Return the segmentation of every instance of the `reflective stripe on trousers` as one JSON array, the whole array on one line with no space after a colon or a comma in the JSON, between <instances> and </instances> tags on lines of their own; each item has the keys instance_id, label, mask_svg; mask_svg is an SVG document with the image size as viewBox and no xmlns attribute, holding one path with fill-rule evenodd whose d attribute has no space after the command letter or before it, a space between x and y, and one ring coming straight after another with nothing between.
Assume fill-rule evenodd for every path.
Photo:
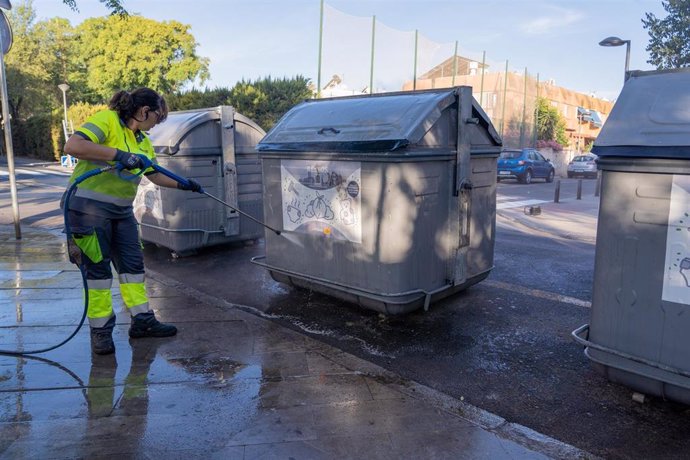
<instances>
[{"instance_id":1,"label":"reflective stripe on trousers","mask_svg":"<svg viewBox=\"0 0 690 460\"><path fill-rule=\"evenodd\" d=\"M119 273L120 290L123 301L132 316L141 313L147 312L149 308L148 298L146 292L144 277L144 273L138 274Z\"/></svg>"},{"instance_id":2,"label":"reflective stripe on trousers","mask_svg":"<svg viewBox=\"0 0 690 460\"><path fill-rule=\"evenodd\" d=\"M82 265L85 269L87 279L89 304L87 314L91 327L103 327L109 318L114 315L111 296L112 277L111 262L118 273L122 298L130 314L134 315L150 310L145 287L143 255L138 233L137 223L133 215L122 218L110 218L71 210L68 218L73 235L96 235L100 252L97 257L92 249L89 254L83 251Z\"/></svg>"}]
</instances>

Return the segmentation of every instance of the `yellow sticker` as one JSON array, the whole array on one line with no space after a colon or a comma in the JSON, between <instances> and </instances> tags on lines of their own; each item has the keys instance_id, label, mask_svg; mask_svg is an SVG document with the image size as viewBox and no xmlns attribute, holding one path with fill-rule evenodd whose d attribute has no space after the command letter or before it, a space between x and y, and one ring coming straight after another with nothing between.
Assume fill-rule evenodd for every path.
<instances>
[{"instance_id":1,"label":"yellow sticker","mask_svg":"<svg viewBox=\"0 0 690 460\"><path fill-rule=\"evenodd\" d=\"M330 235L332 231L330 227L326 227L323 229L323 233L326 235Z\"/></svg>"}]
</instances>

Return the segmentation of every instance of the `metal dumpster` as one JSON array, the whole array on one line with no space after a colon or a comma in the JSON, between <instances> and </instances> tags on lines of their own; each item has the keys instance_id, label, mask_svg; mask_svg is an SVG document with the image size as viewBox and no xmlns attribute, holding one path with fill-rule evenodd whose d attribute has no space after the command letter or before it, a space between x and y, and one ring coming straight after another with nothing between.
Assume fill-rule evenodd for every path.
<instances>
[{"instance_id":1,"label":"metal dumpster","mask_svg":"<svg viewBox=\"0 0 690 460\"><path fill-rule=\"evenodd\" d=\"M282 235L266 232L266 255L252 260L269 270L275 280L325 293L388 314L408 313L483 280L493 267L497 162L501 141L488 117L472 97L471 86L450 89L396 93L304 101L289 111L257 146L262 160L264 183L264 216L268 225L282 230Z\"/></svg>"},{"instance_id":2,"label":"metal dumpster","mask_svg":"<svg viewBox=\"0 0 690 460\"><path fill-rule=\"evenodd\" d=\"M218 107L170 113L166 122L154 127L150 134L160 165L183 177L191 177L199 181L205 190L243 211L261 220L262 216L261 170L260 161L255 149L257 143L265 133L258 125L229 106ZM251 220L205 196L157 186L143 178L134 204L135 214L139 220L142 239L168 248L181 256L202 247L235 241L255 239L263 237L263 228Z\"/></svg>"},{"instance_id":3,"label":"metal dumpster","mask_svg":"<svg viewBox=\"0 0 690 460\"><path fill-rule=\"evenodd\" d=\"M593 295L590 323L572 332L575 339L586 347L585 352L597 369L611 380L629 386L640 392L690 404L690 261L690 69L676 71L632 72L592 149L599 156L598 167L603 173L596 250Z\"/></svg>"}]
</instances>

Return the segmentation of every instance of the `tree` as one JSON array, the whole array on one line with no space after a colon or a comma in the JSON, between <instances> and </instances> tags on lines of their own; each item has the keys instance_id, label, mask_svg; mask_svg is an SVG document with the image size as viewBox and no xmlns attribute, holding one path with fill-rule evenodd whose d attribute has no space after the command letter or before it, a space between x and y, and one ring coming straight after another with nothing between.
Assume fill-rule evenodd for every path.
<instances>
[{"instance_id":1,"label":"tree","mask_svg":"<svg viewBox=\"0 0 690 460\"><path fill-rule=\"evenodd\" d=\"M70 82L79 83L88 90L83 99L92 102L97 102L108 99L117 90L146 86L163 93L178 91L181 87L198 79L202 83L209 78L208 66L209 60L196 54L197 43L189 32L189 26L175 21L159 22L136 15L122 16L112 15L104 18L92 18L85 21L76 28L75 48L78 59L75 71L70 76Z\"/></svg>"},{"instance_id":2,"label":"tree","mask_svg":"<svg viewBox=\"0 0 690 460\"><path fill-rule=\"evenodd\" d=\"M268 130L291 108L298 103L313 96L313 92L309 87L309 78L299 75L292 78L273 79L269 76L258 80L254 82L242 80L233 87L228 102L239 112L252 119L264 129Z\"/></svg>"},{"instance_id":3,"label":"tree","mask_svg":"<svg viewBox=\"0 0 690 460\"><path fill-rule=\"evenodd\" d=\"M690 66L690 0L663 0L662 5L669 15L661 20L651 13L645 13L646 19L642 19L643 27L648 30L650 41L646 48L650 55L648 63L656 66L658 70L686 67Z\"/></svg>"},{"instance_id":4,"label":"tree","mask_svg":"<svg viewBox=\"0 0 690 460\"><path fill-rule=\"evenodd\" d=\"M230 88L222 87L212 89L206 88L202 91L195 88L188 91L172 93L164 95L171 110L178 111L212 107L229 104L229 98L231 93Z\"/></svg>"},{"instance_id":5,"label":"tree","mask_svg":"<svg viewBox=\"0 0 690 460\"><path fill-rule=\"evenodd\" d=\"M111 11L111 14L126 15L128 14L123 5L122 4L123 0L98 0L102 3ZM76 0L63 0L63 3L70 7L73 11L78 11L77 4Z\"/></svg>"},{"instance_id":6,"label":"tree","mask_svg":"<svg viewBox=\"0 0 690 460\"><path fill-rule=\"evenodd\" d=\"M14 39L12 50L5 57L10 111L13 119L21 119L36 113L45 113L60 105L59 91L56 85L65 80L67 56L72 35L72 28L67 20L56 18L46 21L35 23L36 14L33 8L33 1L29 0L16 6L8 16L13 29Z\"/></svg>"},{"instance_id":7,"label":"tree","mask_svg":"<svg viewBox=\"0 0 690 460\"><path fill-rule=\"evenodd\" d=\"M548 99L540 97L537 102L537 138L541 141L556 141L560 146L565 146L569 143L565 131L566 125L565 121L556 108L551 105Z\"/></svg>"}]
</instances>

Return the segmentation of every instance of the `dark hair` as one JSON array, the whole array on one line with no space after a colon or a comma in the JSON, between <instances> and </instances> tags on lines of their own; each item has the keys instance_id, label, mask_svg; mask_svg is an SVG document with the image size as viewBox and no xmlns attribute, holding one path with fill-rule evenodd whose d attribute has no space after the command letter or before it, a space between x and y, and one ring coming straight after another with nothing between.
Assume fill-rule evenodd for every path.
<instances>
[{"instance_id":1,"label":"dark hair","mask_svg":"<svg viewBox=\"0 0 690 460\"><path fill-rule=\"evenodd\" d=\"M140 107L147 106L153 111L159 110L160 115L159 122L163 122L167 118L168 110L167 104L164 98L155 91L149 88L139 88L131 92L122 90L113 95L109 103L109 108L117 112L120 118L125 122L134 117L135 113Z\"/></svg>"}]
</instances>

